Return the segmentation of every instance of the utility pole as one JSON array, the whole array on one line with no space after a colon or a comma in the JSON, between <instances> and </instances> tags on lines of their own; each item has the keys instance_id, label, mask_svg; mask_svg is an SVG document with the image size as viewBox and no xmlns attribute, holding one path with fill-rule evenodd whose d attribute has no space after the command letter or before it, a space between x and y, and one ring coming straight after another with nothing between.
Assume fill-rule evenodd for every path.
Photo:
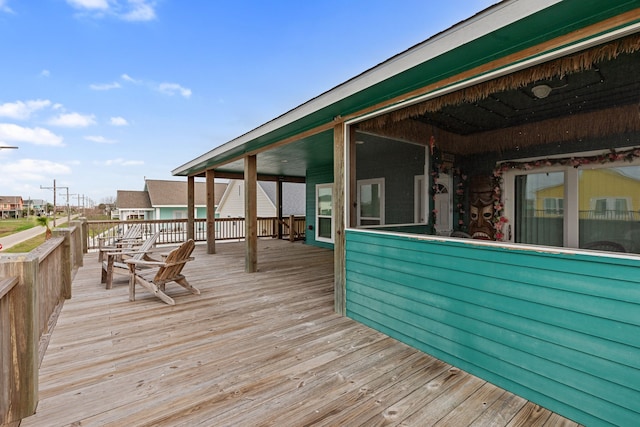
<instances>
[{"instance_id":1,"label":"utility pole","mask_svg":"<svg viewBox=\"0 0 640 427\"><path fill-rule=\"evenodd\" d=\"M61 186L57 187L61 189L63 188L66 189L66 195L67 213L68 221L67 226L69 226L71 220L70 215L69 195L69 187L59 187Z\"/></svg>"},{"instance_id":2,"label":"utility pole","mask_svg":"<svg viewBox=\"0 0 640 427\"><path fill-rule=\"evenodd\" d=\"M48 189L53 190L53 226L55 229L56 225L56 181L54 178L53 183L53 187L46 187L40 186L41 189Z\"/></svg>"}]
</instances>

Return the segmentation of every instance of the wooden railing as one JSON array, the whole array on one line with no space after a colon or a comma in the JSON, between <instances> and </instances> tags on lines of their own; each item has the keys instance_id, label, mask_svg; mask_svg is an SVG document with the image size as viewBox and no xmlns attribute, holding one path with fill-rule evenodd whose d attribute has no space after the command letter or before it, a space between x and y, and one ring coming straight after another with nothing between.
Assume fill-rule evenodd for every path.
<instances>
[{"instance_id":1,"label":"wooden railing","mask_svg":"<svg viewBox=\"0 0 640 427\"><path fill-rule=\"evenodd\" d=\"M54 237L29 253L0 255L0 425L17 425L21 419L34 413L38 399L38 371L48 340L51 324L50 320L56 317L64 300L71 297L71 284L74 273L82 265L83 251L83 224L79 221L72 221L68 228L54 229Z\"/></svg>"},{"instance_id":2,"label":"wooden railing","mask_svg":"<svg viewBox=\"0 0 640 427\"><path fill-rule=\"evenodd\" d=\"M171 244L185 242L187 233L187 219L182 219L168 220L87 221L86 245L87 249L96 249L103 245L109 246L130 227L135 224L141 224L143 231L142 240L160 231L157 244ZM291 216L280 220L276 217L264 217L258 218L258 237L278 237L278 225L282 224L282 236L291 240L298 240L304 237L306 226L305 217ZM242 240L245 236L245 218L215 218L216 240ZM206 219L195 219L194 224L194 241L206 241L207 231ZM293 233L291 233L290 223L293 223Z\"/></svg>"}]
</instances>

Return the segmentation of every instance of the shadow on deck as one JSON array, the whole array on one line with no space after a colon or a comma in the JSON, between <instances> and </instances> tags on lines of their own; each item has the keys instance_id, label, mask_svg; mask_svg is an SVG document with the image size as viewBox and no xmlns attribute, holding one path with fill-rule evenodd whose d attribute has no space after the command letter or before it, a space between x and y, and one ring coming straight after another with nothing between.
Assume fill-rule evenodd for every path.
<instances>
[{"instance_id":1,"label":"shadow on deck","mask_svg":"<svg viewBox=\"0 0 640 427\"><path fill-rule=\"evenodd\" d=\"M259 273L244 274L244 245L240 243L217 244L217 255L206 255L206 246L197 245L194 260L183 270L191 283L203 292L199 297L174 284L167 285L167 293L176 299L176 306L169 306L140 289L135 302L129 302L126 276L117 276L110 291L100 284L100 268L96 254L88 254L73 283L73 298L65 303L54 331L40 371L40 401L36 415L23 420L22 426L193 426L323 425L332 426L382 425L425 426L466 426L577 425L559 416L347 318L333 313L333 252L301 244L274 240L259 241Z\"/></svg>"}]
</instances>

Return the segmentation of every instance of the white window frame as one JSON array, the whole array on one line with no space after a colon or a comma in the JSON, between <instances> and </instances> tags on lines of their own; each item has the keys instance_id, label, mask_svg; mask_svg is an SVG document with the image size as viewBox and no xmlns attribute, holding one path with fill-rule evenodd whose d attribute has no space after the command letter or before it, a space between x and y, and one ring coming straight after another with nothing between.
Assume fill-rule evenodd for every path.
<instances>
[{"instance_id":1,"label":"white window frame","mask_svg":"<svg viewBox=\"0 0 640 427\"><path fill-rule=\"evenodd\" d=\"M427 203L428 199L427 183L425 181L425 175L414 175L414 223L419 224L427 224L429 216Z\"/></svg>"},{"instance_id":2,"label":"white window frame","mask_svg":"<svg viewBox=\"0 0 640 427\"><path fill-rule=\"evenodd\" d=\"M358 205L357 214L357 223L358 227L364 228L371 227L377 227L385 225L385 177L379 177L381 178L376 178L360 180L357 181L357 201ZM364 185L372 185L377 184L380 189L380 217L361 217L360 203L361 199L361 187ZM362 220L379 220L381 224L369 226L364 226L361 224Z\"/></svg>"},{"instance_id":3,"label":"white window frame","mask_svg":"<svg viewBox=\"0 0 640 427\"><path fill-rule=\"evenodd\" d=\"M316 184L315 197L315 240L319 242L334 243L335 227L334 208L333 191L334 183L325 183L323 184ZM332 190L332 197L331 216L319 215L318 203L319 195L319 190L324 188L328 188ZM331 237L329 238L323 237L319 235L320 228L319 223L320 218L330 218L331 222Z\"/></svg>"}]
</instances>

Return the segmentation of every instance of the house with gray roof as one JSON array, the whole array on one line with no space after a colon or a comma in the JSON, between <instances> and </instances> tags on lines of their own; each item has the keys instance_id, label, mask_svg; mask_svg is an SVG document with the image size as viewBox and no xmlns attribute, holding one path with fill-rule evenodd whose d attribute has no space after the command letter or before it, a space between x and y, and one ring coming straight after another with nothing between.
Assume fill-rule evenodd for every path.
<instances>
[{"instance_id":1,"label":"house with gray roof","mask_svg":"<svg viewBox=\"0 0 640 427\"><path fill-rule=\"evenodd\" d=\"M122 220L141 219L147 220L160 219L182 219L187 218L187 182L183 181L159 180L146 179L144 189L140 191L118 190L116 204L118 217ZM195 182L195 218L206 218L206 188L204 182ZM227 183L215 183L215 206L217 207L227 187Z\"/></svg>"}]
</instances>

